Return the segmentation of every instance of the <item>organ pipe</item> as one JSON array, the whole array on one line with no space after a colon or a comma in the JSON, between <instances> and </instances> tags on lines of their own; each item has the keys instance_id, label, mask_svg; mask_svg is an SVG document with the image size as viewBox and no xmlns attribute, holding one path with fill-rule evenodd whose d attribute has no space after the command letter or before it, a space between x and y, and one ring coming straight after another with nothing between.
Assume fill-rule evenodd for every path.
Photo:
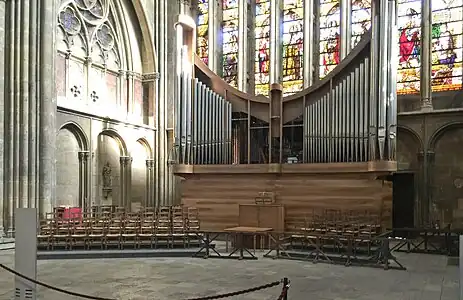
<instances>
[{"instance_id":1,"label":"organ pipe","mask_svg":"<svg viewBox=\"0 0 463 300\"><path fill-rule=\"evenodd\" d=\"M181 72L178 76L177 94L176 105L176 120L175 129L177 156L178 163L185 164L228 164L232 162L232 145L231 140L232 132L232 110L231 103L205 85L197 79L192 77L188 72Z\"/></svg>"}]
</instances>

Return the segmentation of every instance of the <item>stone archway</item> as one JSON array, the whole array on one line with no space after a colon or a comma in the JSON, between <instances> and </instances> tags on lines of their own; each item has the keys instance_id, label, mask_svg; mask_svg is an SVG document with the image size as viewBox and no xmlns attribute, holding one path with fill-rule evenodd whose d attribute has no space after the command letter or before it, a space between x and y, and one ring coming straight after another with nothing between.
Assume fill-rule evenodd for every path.
<instances>
[{"instance_id":1,"label":"stone archway","mask_svg":"<svg viewBox=\"0 0 463 300\"><path fill-rule=\"evenodd\" d=\"M145 139L138 139L131 152L132 158L133 156L132 168L131 206L132 210L138 210L139 207L149 207L154 206L154 202L152 200L154 176L154 161L152 158L152 150L148 143Z\"/></svg>"},{"instance_id":2,"label":"stone archway","mask_svg":"<svg viewBox=\"0 0 463 300\"><path fill-rule=\"evenodd\" d=\"M430 168L430 192L432 220L439 223L444 226L451 223L455 226L463 226L463 150L463 124L450 124L442 127L434 134L430 141L429 149L433 155L433 159Z\"/></svg>"},{"instance_id":3,"label":"stone archway","mask_svg":"<svg viewBox=\"0 0 463 300\"><path fill-rule=\"evenodd\" d=\"M88 140L81 127L73 121L65 124L59 129L56 140L56 202L53 206L78 207L84 208L88 199L88 160L89 156L88 147Z\"/></svg>"},{"instance_id":4,"label":"stone archway","mask_svg":"<svg viewBox=\"0 0 463 300\"><path fill-rule=\"evenodd\" d=\"M126 156L127 152L123 139L115 131L109 130L105 130L98 135L97 146L97 158L95 172L96 183L95 181L96 189L95 193L96 199L96 204L101 205L105 205L126 206L125 200L127 199L127 181L129 166L130 158Z\"/></svg>"}]
</instances>

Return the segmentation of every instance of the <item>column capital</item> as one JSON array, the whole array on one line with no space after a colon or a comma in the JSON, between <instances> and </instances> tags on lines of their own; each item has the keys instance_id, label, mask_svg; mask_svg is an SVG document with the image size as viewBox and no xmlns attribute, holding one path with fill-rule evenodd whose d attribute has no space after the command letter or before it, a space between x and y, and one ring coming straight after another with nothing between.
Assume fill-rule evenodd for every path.
<instances>
[{"instance_id":1,"label":"column capital","mask_svg":"<svg viewBox=\"0 0 463 300\"><path fill-rule=\"evenodd\" d=\"M146 162L146 167L150 170L154 167L155 163L155 160L153 159L147 159Z\"/></svg>"},{"instance_id":2,"label":"column capital","mask_svg":"<svg viewBox=\"0 0 463 300\"><path fill-rule=\"evenodd\" d=\"M122 156L121 155L120 160L121 165L126 166L130 163L128 162L132 162L133 158L128 156Z\"/></svg>"},{"instance_id":3,"label":"column capital","mask_svg":"<svg viewBox=\"0 0 463 300\"><path fill-rule=\"evenodd\" d=\"M81 151L78 153L79 159L79 161L82 162L87 162L88 159L90 155L89 151Z\"/></svg>"},{"instance_id":4,"label":"column capital","mask_svg":"<svg viewBox=\"0 0 463 300\"><path fill-rule=\"evenodd\" d=\"M156 72L152 72L154 73L146 73L142 75L143 81L146 82L152 82L156 81L160 79L160 73Z\"/></svg>"}]
</instances>

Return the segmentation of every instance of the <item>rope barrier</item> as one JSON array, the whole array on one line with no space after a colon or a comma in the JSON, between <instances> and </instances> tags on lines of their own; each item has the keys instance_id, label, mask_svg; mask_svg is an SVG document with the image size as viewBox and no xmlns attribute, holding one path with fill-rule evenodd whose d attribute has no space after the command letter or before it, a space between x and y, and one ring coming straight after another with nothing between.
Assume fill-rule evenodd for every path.
<instances>
[{"instance_id":1,"label":"rope barrier","mask_svg":"<svg viewBox=\"0 0 463 300\"><path fill-rule=\"evenodd\" d=\"M287 291L289 287L289 282L287 278L285 278L281 281L277 281L273 282L263 285L243 290L222 294L212 296L208 296L196 298L186 299L189 300L206 300L219 299L236 296L261 290L266 289L276 286L283 282L283 288L278 300L287 300ZM72 296L79 297L84 299L97 300L118 300L113 298L109 298L87 295L75 292L69 291L56 287L50 285L36 280L22 274L0 263L0 268L1 268L15 275L35 284L39 285L57 292Z\"/></svg>"},{"instance_id":2,"label":"rope barrier","mask_svg":"<svg viewBox=\"0 0 463 300\"><path fill-rule=\"evenodd\" d=\"M189 300L205 300L218 299L236 296L265 289L270 288L276 286L280 284L280 281L276 281L271 283L252 288L229 293L216 295L214 296L209 296L196 298L186 299Z\"/></svg>"}]
</instances>

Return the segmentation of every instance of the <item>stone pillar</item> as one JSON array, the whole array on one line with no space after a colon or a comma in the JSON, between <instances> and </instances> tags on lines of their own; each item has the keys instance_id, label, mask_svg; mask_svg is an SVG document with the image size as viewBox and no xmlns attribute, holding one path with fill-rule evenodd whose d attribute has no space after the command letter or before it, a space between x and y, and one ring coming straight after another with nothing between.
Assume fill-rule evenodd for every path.
<instances>
[{"instance_id":1,"label":"stone pillar","mask_svg":"<svg viewBox=\"0 0 463 300\"><path fill-rule=\"evenodd\" d=\"M156 168L157 174L156 178L158 188L156 192L156 204L158 205L166 198L167 166L168 155L167 150L167 113L174 113L167 110L167 103L168 99L167 92L169 90L167 84L168 72L167 49L166 42L168 38L168 27L166 26L167 18L167 1L159 0L155 0L155 21L154 26L155 29L154 40L156 52L158 53L157 58L156 71L159 75L155 83L157 112L156 121L157 128L156 135ZM168 2L177 9L180 2L173 2Z\"/></svg>"},{"instance_id":2,"label":"stone pillar","mask_svg":"<svg viewBox=\"0 0 463 300\"><path fill-rule=\"evenodd\" d=\"M82 209L82 211L86 211L89 207L90 206L88 202L89 197L88 192L89 166L88 168L89 152L87 151L82 151L78 153L79 157L79 202L80 206Z\"/></svg>"},{"instance_id":3,"label":"stone pillar","mask_svg":"<svg viewBox=\"0 0 463 300\"><path fill-rule=\"evenodd\" d=\"M281 28L282 20L282 4L281 0L273 0L270 4L270 69L270 84L277 83L282 84L282 49L281 45L282 39L282 32Z\"/></svg>"},{"instance_id":4,"label":"stone pillar","mask_svg":"<svg viewBox=\"0 0 463 300\"><path fill-rule=\"evenodd\" d=\"M270 91L270 101L269 118L270 122L269 131L269 163L282 163L282 145L283 126L282 121L283 105L282 101L283 97L283 86L280 84L272 84Z\"/></svg>"},{"instance_id":5,"label":"stone pillar","mask_svg":"<svg viewBox=\"0 0 463 300\"><path fill-rule=\"evenodd\" d=\"M431 33L432 11L431 4L432 6L432 0L421 0L421 7L422 14L421 23L421 57L420 80L421 109L426 111L433 110L432 97L431 71L432 66L431 49Z\"/></svg>"},{"instance_id":6,"label":"stone pillar","mask_svg":"<svg viewBox=\"0 0 463 300\"><path fill-rule=\"evenodd\" d=\"M313 1L304 1L304 41L303 47L305 55L304 54L303 69L303 76L304 80L303 84L304 88L308 88L312 84L314 80L314 62L317 62L314 55L311 55L319 51L316 51L318 43L313 41L317 40L314 29L314 5Z\"/></svg>"},{"instance_id":7,"label":"stone pillar","mask_svg":"<svg viewBox=\"0 0 463 300\"><path fill-rule=\"evenodd\" d=\"M247 92L248 86L247 82L248 66L248 58L247 54L248 48L248 17L248 3L247 5L248 0L238 0L238 17L239 15L238 24L238 63L237 70L238 74L237 79L237 85L238 89L244 92Z\"/></svg>"},{"instance_id":8,"label":"stone pillar","mask_svg":"<svg viewBox=\"0 0 463 300\"><path fill-rule=\"evenodd\" d=\"M340 7L340 21L341 19L340 28L341 33L340 58L341 60L345 58L351 49L351 0L341 0Z\"/></svg>"},{"instance_id":9,"label":"stone pillar","mask_svg":"<svg viewBox=\"0 0 463 300\"><path fill-rule=\"evenodd\" d=\"M147 159L146 162L146 194L145 199L146 197L145 205L146 207L150 207L154 206L154 173L155 161L152 159Z\"/></svg>"},{"instance_id":10,"label":"stone pillar","mask_svg":"<svg viewBox=\"0 0 463 300\"><path fill-rule=\"evenodd\" d=\"M219 46L224 42L221 39L221 32L222 16L221 1L214 0L210 0L209 4L209 8L208 15L209 13L208 36L208 55L209 67L214 73L219 74L221 69L222 59L222 47Z\"/></svg>"},{"instance_id":11,"label":"stone pillar","mask_svg":"<svg viewBox=\"0 0 463 300\"><path fill-rule=\"evenodd\" d=\"M5 92L5 44L5 18L6 14L5 5L5 0L0 0L0 196L3 198L0 202L0 238L3 237L5 222L4 218L3 218L5 214L4 209L8 206L5 205L4 188L4 151L5 147L4 140L5 97L4 90Z\"/></svg>"},{"instance_id":12,"label":"stone pillar","mask_svg":"<svg viewBox=\"0 0 463 300\"><path fill-rule=\"evenodd\" d=\"M126 190L125 196L126 206L129 212L130 210L131 212L131 207L132 199L131 195L132 183L132 166L133 158L131 157L127 157L126 160L125 166L126 172L125 177L125 187L126 185L125 192Z\"/></svg>"},{"instance_id":13,"label":"stone pillar","mask_svg":"<svg viewBox=\"0 0 463 300\"><path fill-rule=\"evenodd\" d=\"M119 202L118 206L126 208L126 211L128 211L126 204L126 178L125 173L126 175L126 157L120 157L120 167L119 186Z\"/></svg>"},{"instance_id":14,"label":"stone pillar","mask_svg":"<svg viewBox=\"0 0 463 300\"><path fill-rule=\"evenodd\" d=\"M20 0L1 3L0 9L5 9L1 15L2 21L5 15L8 20L0 27L5 29L6 36L0 39L8 45L5 55L5 64L1 64L7 74L4 90L8 93L7 97L1 96L5 105L4 115L6 126L4 136L1 130L3 140L8 140L8 144L4 146L6 163L3 167L5 188L2 196L8 207L7 219L9 231L12 233L14 229L13 207L38 207L41 214L52 211L52 207L55 201L55 183L56 179L55 170L56 116L55 73L54 63L56 54L54 39L56 28L56 0Z\"/></svg>"}]
</instances>

